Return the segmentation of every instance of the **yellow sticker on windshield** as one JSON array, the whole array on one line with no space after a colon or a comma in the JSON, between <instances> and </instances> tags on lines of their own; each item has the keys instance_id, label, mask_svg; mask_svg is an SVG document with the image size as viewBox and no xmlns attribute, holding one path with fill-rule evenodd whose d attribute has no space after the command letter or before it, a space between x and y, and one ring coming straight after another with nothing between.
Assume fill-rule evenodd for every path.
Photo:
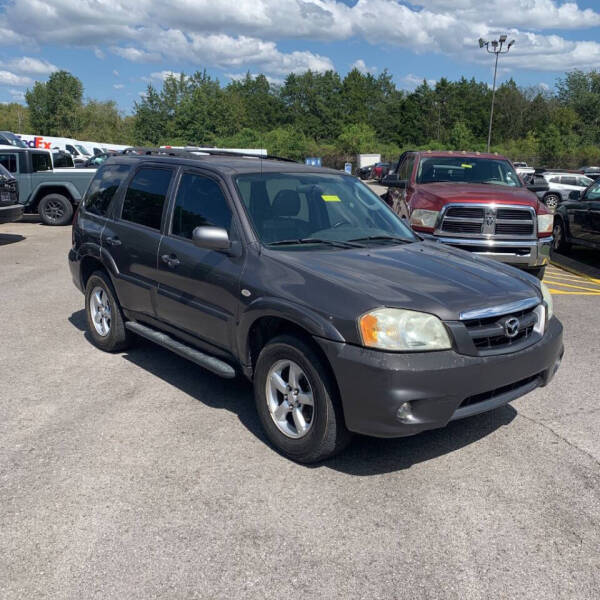
<instances>
[{"instance_id":1,"label":"yellow sticker on windshield","mask_svg":"<svg viewBox=\"0 0 600 600\"><path fill-rule=\"evenodd\" d=\"M465 163L460 165L462 166L460 167L465 168L469 168L469 169L473 167L473 165L471 164L467 164Z\"/></svg>"},{"instance_id":2,"label":"yellow sticker on windshield","mask_svg":"<svg viewBox=\"0 0 600 600\"><path fill-rule=\"evenodd\" d=\"M341 199L336 195L322 195L323 200L326 202L341 202Z\"/></svg>"}]
</instances>

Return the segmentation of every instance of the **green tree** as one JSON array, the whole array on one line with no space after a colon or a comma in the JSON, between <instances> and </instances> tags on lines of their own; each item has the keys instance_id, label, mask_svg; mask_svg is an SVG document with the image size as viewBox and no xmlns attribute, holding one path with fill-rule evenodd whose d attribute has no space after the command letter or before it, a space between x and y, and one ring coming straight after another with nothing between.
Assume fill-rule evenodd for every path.
<instances>
[{"instance_id":1,"label":"green tree","mask_svg":"<svg viewBox=\"0 0 600 600\"><path fill-rule=\"evenodd\" d=\"M35 133L52 136L74 137L81 129L81 114L83 91L83 85L78 78L67 72L62 70L51 74L46 83L36 82L31 90L27 90L26 99L30 112L31 125Z\"/></svg>"},{"instance_id":2,"label":"green tree","mask_svg":"<svg viewBox=\"0 0 600 600\"><path fill-rule=\"evenodd\" d=\"M350 156L360 153L366 153L375 151L377 147L376 133L374 129L365 123L346 125L337 140L337 147L343 153Z\"/></svg>"}]
</instances>

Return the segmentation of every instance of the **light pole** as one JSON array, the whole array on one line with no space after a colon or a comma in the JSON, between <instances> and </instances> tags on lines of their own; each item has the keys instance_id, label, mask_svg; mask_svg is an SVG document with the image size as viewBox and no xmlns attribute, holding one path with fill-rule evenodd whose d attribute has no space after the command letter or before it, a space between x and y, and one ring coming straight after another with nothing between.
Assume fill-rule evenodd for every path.
<instances>
[{"instance_id":1,"label":"light pole","mask_svg":"<svg viewBox=\"0 0 600 600\"><path fill-rule=\"evenodd\" d=\"M486 48L486 51L490 54L495 54L495 64L493 84L493 91L490 115L488 136L487 145L487 152L490 151L493 117L496 88L496 82L498 62L499 55L508 53L510 49L515 42L515 40L511 40L504 48L507 38L507 34L502 34L498 40L487 41L482 38L479 39L479 44L480 48Z\"/></svg>"}]
</instances>

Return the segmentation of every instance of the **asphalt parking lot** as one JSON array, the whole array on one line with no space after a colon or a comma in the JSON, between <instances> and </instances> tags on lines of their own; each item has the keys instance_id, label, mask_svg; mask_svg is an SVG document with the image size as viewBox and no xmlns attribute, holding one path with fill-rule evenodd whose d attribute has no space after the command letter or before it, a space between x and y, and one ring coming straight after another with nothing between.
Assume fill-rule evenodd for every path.
<instances>
[{"instance_id":1,"label":"asphalt parking lot","mask_svg":"<svg viewBox=\"0 0 600 600\"><path fill-rule=\"evenodd\" d=\"M546 279L554 294L555 312L565 326L565 359L552 384L491 413L453 423L445 429L398 440L357 438L343 455L313 468L297 465L279 456L266 444L255 415L250 386L242 380L225 381L152 344L141 342L126 354L108 355L94 348L86 337L82 295L72 285L66 262L71 228L50 228L31 221L0 225L0 593L1 598L458 598L600 598L600 369L600 282L550 267Z\"/></svg>"}]
</instances>

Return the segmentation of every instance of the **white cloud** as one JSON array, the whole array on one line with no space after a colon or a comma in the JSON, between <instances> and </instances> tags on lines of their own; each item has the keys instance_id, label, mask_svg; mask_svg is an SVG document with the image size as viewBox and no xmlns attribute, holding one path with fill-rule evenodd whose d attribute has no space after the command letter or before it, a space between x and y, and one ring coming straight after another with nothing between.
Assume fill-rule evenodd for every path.
<instances>
[{"instance_id":1,"label":"white cloud","mask_svg":"<svg viewBox=\"0 0 600 600\"><path fill-rule=\"evenodd\" d=\"M359 59L352 63L351 68L354 69L354 68L364 74L368 73L372 74L377 71L377 67L373 66L372 67L368 67L363 59Z\"/></svg>"},{"instance_id":2,"label":"white cloud","mask_svg":"<svg viewBox=\"0 0 600 600\"><path fill-rule=\"evenodd\" d=\"M105 54L100 48L96 47L94 49L94 55L99 59L103 59L105 58Z\"/></svg>"},{"instance_id":3,"label":"white cloud","mask_svg":"<svg viewBox=\"0 0 600 600\"><path fill-rule=\"evenodd\" d=\"M0 65L4 66L18 73L27 73L37 75L47 75L58 70L56 66L43 59L39 59L25 56L20 58L15 58L4 62L0 62Z\"/></svg>"},{"instance_id":4,"label":"white cloud","mask_svg":"<svg viewBox=\"0 0 600 600\"><path fill-rule=\"evenodd\" d=\"M0 85L23 86L31 85L34 81L30 78L25 76L21 76L11 72L4 70L0 70Z\"/></svg>"},{"instance_id":5,"label":"white cloud","mask_svg":"<svg viewBox=\"0 0 600 600\"><path fill-rule=\"evenodd\" d=\"M11 89L10 88L9 92L12 97L14 101L21 102L25 101L25 93L23 90Z\"/></svg>"},{"instance_id":6,"label":"white cloud","mask_svg":"<svg viewBox=\"0 0 600 600\"><path fill-rule=\"evenodd\" d=\"M477 48L476 39L506 32L517 39L516 45L502 61L506 67L554 71L596 67L600 62L600 45L593 34L589 40L574 40L556 35L555 30L582 29L600 26L600 11L580 8L576 1L544 0L401 0L358 0L351 6L340 0L176 0L102 0L12 0L0 15L0 43L14 44L26 39L32 44L57 44L83 46L95 49L109 45L114 53L132 62L177 61L224 69L257 68L276 78L291 71L325 70L333 67L330 58L305 50L286 52L276 45L282 39L322 40L327 41L362 39L377 46L406 48L417 53L438 52L462 61L481 63L490 58Z\"/></svg>"},{"instance_id":7,"label":"white cloud","mask_svg":"<svg viewBox=\"0 0 600 600\"><path fill-rule=\"evenodd\" d=\"M115 77L119 77L119 71L115 69L115 70L112 71L112 72Z\"/></svg>"},{"instance_id":8,"label":"white cloud","mask_svg":"<svg viewBox=\"0 0 600 600\"><path fill-rule=\"evenodd\" d=\"M125 87L124 84L113 84L113 88L119 90L119 89L123 89Z\"/></svg>"},{"instance_id":9,"label":"white cloud","mask_svg":"<svg viewBox=\"0 0 600 600\"><path fill-rule=\"evenodd\" d=\"M429 86L434 87L437 83L435 79L428 79L412 74L408 74L400 79L401 87L407 90L412 91L418 87L426 80Z\"/></svg>"}]
</instances>

